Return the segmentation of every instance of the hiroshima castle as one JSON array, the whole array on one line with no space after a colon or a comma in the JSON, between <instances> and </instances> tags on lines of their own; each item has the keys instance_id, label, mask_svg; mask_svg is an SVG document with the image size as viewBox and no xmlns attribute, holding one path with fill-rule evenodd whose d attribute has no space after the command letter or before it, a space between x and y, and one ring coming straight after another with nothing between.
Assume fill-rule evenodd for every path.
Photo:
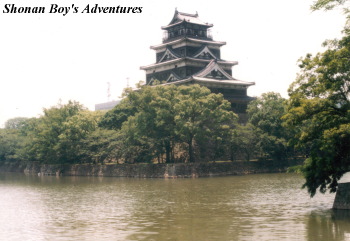
<instances>
[{"instance_id":1,"label":"hiroshima castle","mask_svg":"<svg viewBox=\"0 0 350 241\"><path fill-rule=\"evenodd\" d=\"M175 10L174 16L168 25L161 27L164 31L163 42L160 44L149 47L156 51L156 63L140 67L140 69L146 71L146 85L152 85L156 80L163 85L173 84L180 85L198 84L208 88L214 93L221 93L231 104L232 110L243 118L248 104L253 98L246 95L248 87L256 83L239 80L232 77L232 67L239 63L236 61L228 61L221 59L221 55L220 48L227 42L219 41L214 41L210 31L213 25L200 20L197 13L193 14L183 13ZM101 106L108 103L103 103L97 105Z\"/></svg>"},{"instance_id":2,"label":"hiroshima castle","mask_svg":"<svg viewBox=\"0 0 350 241\"><path fill-rule=\"evenodd\" d=\"M175 14L168 25L161 27L164 31L163 40L161 44L149 47L156 51L156 63L140 67L141 69L146 71L146 84L151 86L153 81L157 80L164 84L176 84L180 85L197 84L207 87L214 93L222 93L225 99L227 99L231 104L233 111L239 114L245 113L248 102L252 100L252 97L247 96L247 91L248 87L254 85L255 83L235 79L232 75L232 67L239 63L236 61L228 61L221 59L221 55L220 48L227 42L218 41L214 41L210 31L213 25L200 20L197 13L193 14L183 13L175 10Z\"/></svg>"}]
</instances>

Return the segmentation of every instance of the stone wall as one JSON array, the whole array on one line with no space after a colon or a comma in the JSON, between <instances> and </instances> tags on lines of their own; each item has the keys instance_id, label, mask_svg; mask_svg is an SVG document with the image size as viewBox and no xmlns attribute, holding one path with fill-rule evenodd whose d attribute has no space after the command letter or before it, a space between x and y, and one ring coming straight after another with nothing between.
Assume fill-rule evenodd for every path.
<instances>
[{"instance_id":1,"label":"stone wall","mask_svg":"<svg viewBox=\"0 0 350 241\"><path fill-rule=\"evenodd\" d=\"M333 205L333 209L349 209L350 211L350 183L339 183L338 189L336 195Z\"/></svg>"},{"instance_id":2,"label":"stone wall","mask_svg":"<svg viewBox=\"0 0 350 241\"><path fill-rule=\"evenodd\" d=\"M221 163L189 163L167 164L126 164L100 165L86 164L64 165L53 165L34 163L22 164L18 163L4 164L0 165L0 172L20 172L28 174L43 175L84 176L95 176L118 177L156 178L178 178L201 177L223 176L232 175L240 175L256 173L286 172L286 168L271 167L268 163L258 162L225 162Z\"/></svg>"}]
</instances>

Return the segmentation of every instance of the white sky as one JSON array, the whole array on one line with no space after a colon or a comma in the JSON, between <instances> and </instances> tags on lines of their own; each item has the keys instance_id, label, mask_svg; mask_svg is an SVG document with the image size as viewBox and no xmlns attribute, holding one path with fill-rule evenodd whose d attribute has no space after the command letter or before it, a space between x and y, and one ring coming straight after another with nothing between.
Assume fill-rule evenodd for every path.
<instances>
[{"instance_id":1,"label":"white sky","mask_svg":"<svg viewBox=\"0 0 350 241\"><path fill-rule=\"evenodd\" d=\"M287 89L294 80L298 71L297 60L307 53L315 53L322 50L321 45L324 40L339 37L345 22L345 18L340 11L322 12L311 12L309 7L314 0L230 0L218 0L214 1L192 0L165 1L161 0L123 0L119 1L103 0L62 0L58 1L38 0L0 0L0 127L3 127L5 120L16 117L37 117L42 113L42 109L56 105L61 99L64 104L69 100L77 100L92 111L95 104L107 101L107 82L111 83L111 100L118 99L129 78L130 87L145 78L145 73L138 68L155 62L155 52L148 47L152 45L160 44L162 40L162 31L160 27L166 25L171 21L176 7L181 12L198 13L201 20L214 24L212 31L214 40L223 41L227 43L221 50L222 58L231 61L239 61L239 65L233 67L233 77L241 80L252 81L257 84L247 90L250 96L258 96L262 93L270 91L278 92L287 98ZM142 14L105 14L69 13L65 15L48 13L51 3L61 6L79 6L80 11L88 4L104 6L142 6ZM17 6L46 6L46 14L3 14L4 5L8 3L13 3Z\"/></svg>"}]
</instances>

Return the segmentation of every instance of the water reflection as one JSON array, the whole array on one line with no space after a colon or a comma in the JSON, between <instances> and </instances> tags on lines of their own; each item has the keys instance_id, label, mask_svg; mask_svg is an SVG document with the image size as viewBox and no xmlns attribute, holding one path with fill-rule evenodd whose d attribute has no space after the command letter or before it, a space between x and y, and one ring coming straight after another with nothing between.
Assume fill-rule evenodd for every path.
<instances>
[{"instance_id":1,"label":"water reflection","mask_svg":"<svg viewBox=\"0 0 350 241\"><path fill-rule=\"evenodd\" d=\"M323 211L314 211L309 215L307 224L307 241L329 240L340 241L346 240L350 240L350 210L325 210Z\"/></svg>"},{"instance_id":2,"label":"water reflection","mask_svg":"<svg viewBox=\"0 0 350 241\"><path fill-rule=\"evenodd\" d=\"M172 180L154 179L93 178L83 177L31 177L0 174L0 240L70 240L74 239L85 240L309 240L348 240L350 232L349 212L331 210L334 195L317 195L311 200L305 190L300 190L303 180L300 176L292 174L274 174L239 176L219 178L179 179Z\"/></svg>"}]
</instances>

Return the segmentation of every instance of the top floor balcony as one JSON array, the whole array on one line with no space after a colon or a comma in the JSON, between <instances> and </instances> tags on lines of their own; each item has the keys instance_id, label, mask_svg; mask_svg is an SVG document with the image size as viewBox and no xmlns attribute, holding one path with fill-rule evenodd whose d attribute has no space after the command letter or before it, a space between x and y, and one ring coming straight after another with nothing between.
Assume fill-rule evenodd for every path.
<instances>
[{"instance_id":1,"label":"top floor balcony","mask_svg":"<svg viewBox=\"0 0 350 241\"><path fill-rule=\"evenodd\" d=\"M188 28L189 29L183 28L181 28L174 31L175 30L167 30L163 32L163 43L169 42L173 40L179 39L184 37L188 37L206 40L213 40L211 29L201 30L196 30Z\"/></svg>"}]
</instances>

